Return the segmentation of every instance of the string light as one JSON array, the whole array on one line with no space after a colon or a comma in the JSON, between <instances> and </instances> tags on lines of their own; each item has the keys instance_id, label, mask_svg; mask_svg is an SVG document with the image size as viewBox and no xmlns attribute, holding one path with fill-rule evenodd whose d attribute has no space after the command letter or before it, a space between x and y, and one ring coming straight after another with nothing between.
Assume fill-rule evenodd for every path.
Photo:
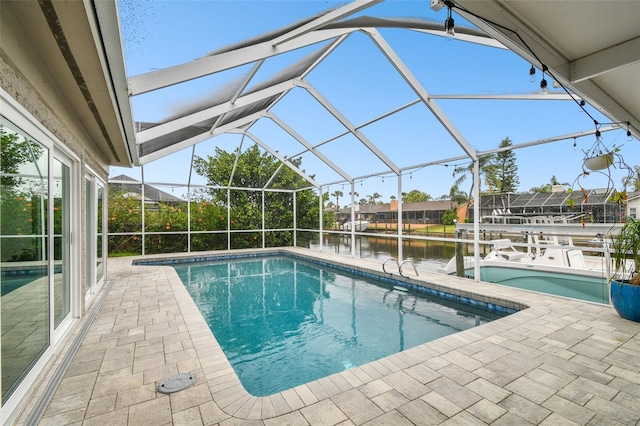
<instances>
[{"instance_id":1,"label":"string light","mask_svg":"<svg viewBox=\"0 0 640 426\"><path fill-rule=\"evenodd\" d=\"M545 78L545 72L549 70L548 69L546 65L543 65L542 72L542 79L540 83L540 93L543 94L547 94L548 92L548 86L547 82Z\"/></svg>"},{"instance_id":2,"label":"string light","mask_svg":"<svg viewBox=\"0 0 640 426\"><path fill-rule=\"evenodd\" d=\"M452 11L451 6L447 3L448 9L448 16L446 20L445 21L444 26L445 32L451 37L455 37L454 20L452 17Z\"/></svg>"},{"instance_id":3,"label":"string light","mask_svg":"<svg viewBox=\"0 0 640 426\"><path fill-rule=\"evenodd\" d=\"M543 78L540 83L540 90L541 94L547 94L548 92L547 83L546 79Z\"/></svg>"},{"instance_id":4,"label":"string light","mask_svg":"<svg viewBox=\"0 0 640 426\"><path fill-rule=\"evenodd\" d=\"M543 79L540 83L541 93L544 94L548 92L547 83L546 79L544 77L546 72L553 79L554 85L563 89L570 97L582 110L590 118L595 121L593 117L585 107L586 104L584 100L578 98L572 93L549 71L547 66L543 63L533 50L517 31L481 16L449 0L445 0L441 1L449 8L449 16L451 13L451 9L457 8L468 14L477 18L486 23L490 24L507 31L513 34L536 60L540 63L543 75ZM631 139L630 122L615 122L610 124L614 124L619 125L625 123L628 125L627 135ZM535 73L535 69L532 64L530 71L530 76L532 76L532 69ZM448 24L445 21L445 26Z\"/></svg>"},{"instance_id":5,"label":"string light","mask_svg":"<svg viewBox=\"0 0 640 426\"><path fill-rule=\"evenodd\" d=\"M532 84L535 80L535 78L536 70L535 68L532 64L531 67L529 71L529 76L530 76L529 80Z\"/></svg>"}]
</instances>

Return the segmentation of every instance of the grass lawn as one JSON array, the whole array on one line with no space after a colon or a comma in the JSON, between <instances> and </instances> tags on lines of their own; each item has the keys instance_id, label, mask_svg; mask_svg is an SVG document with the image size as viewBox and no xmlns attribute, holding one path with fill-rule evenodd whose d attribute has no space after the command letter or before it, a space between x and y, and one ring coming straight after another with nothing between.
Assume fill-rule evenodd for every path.
<instances>
[{"instance_id":1,"label":"grass lawn","mask_svg":"<svg viewBox=\"0 0 640 426\"><path fill-rule=\"evenodd\" d=\"M453 234L455 231L455 225L429 224L411 224L405 223L403 226L403 233L420 234L428 235L431 234ZM397 228L397 224L393 223L369 223L369 230L386 230L395 231Z\"/></svg>"}]
</instances>

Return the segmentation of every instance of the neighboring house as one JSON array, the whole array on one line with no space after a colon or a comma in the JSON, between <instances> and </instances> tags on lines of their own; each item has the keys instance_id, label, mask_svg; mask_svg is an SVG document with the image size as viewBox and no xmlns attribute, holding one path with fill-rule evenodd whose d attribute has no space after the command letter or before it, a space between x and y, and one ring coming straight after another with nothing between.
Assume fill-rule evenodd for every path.
<instances>
[{"instance_id":1,"label":"neighboring house","mask_svg":"<svg viewBox=\"0 0 640 426\"><path fill-rule=\"evenodd\" d=\"M402 204L402 217L403 223L430 224L438 224L442 222L442 217L447 210L457 207L457 203L449 200L443 200L414 203L406 203ZM356 217L357 220L366 220L373 223L397 223L398 219L398 201L395 200L387 204L363 204L357 206ZM350 208L343 208L340 215L344 219L348 218L351 213Z\"/></svg>"},{"instance_id":2,"label":"neighboring house","mask_svg":"<svg viewBox=\"0 0 640 426\"><path fill-rule=\"evenodd\" d=\"M550 192L526 193L485 194L481 196L481 205L480 217L488 217L505 215L534 216L577 216L588 217L590 221L597 223L614 223L619 221L624 215L625 206L609 201L613 191L605 189L587 189L584 193L580 191L566 192L562 186ZM474 217L471 211L469 217Z\"/></svg>"},{"instance_id":3,"label":"neighboring house","mask_svg":"<svg viewBox=\"0 0 640 426\"><path fill-rule=\"evenodd\" d=\"M636 191L638 192L633 192L628 194L628 198L626 206L626 210L625 215L632 218L636 219L640 219L640 191Z\"/></svg>"},{"instance_id":4,"label":"neighboring house","mask_svg":"<svg viewBox=\"0 0 640 426\"><path fill-rule=\"evenodd\" d=\"M561 187L551 192L529 193L486 194L481 196L480 209L480 216L487 218L506 215L529 217L536 216L553 216L584 217L596 223L613 223L619 221L626 215L636 218L640 217L640 192L629 193L627 205L620 205L610 201L611 194L605 189L592 189L586 190L586 203L585 195L579 191L567 192ZM443 201L430 201L418 203L403 203L402 208L403 223L417 223L430 224L441 223L442 216L448 209L466 207L449 200ZM398 219L398 201L393 201L388 204L367 204L357 205L355 211L356 219L365 220L375 223L396 223ZM340 222L347 220L351 214L350 208L342 208L337 217ZM473 218L474 203L472 203L467 218ZM568 200L573 200L573 207L571 204Z\"/></svg>"},{"instance_id":5,"label":"neighboring house","mask_svg":"<svg viewBox=\"0 0 640 426\"><path fill-rule=\"evenodd\" d=\"M2 327L0 360L2 397L0 424L10 424L63 350L104 283L107 269L106 248L106 213L98 211L106 207L106 185L109 166L131 167L136 155L133 124L127 94L127 86L115 2L71 1L3 1L0 7L0 103L3 161L8 156L19 165L11 169L2 161L2 228L0 257L3 291L0 310ZM47 217L54 218L55 227L47 224ZM13 286L7 292L5 285L12 282Z\"/></svg>"},{"instance_id":6,"label":"neighboring house","mask_svg":"<svg viewBox=\"0 0 640 426\"><path fill-rule=\"evenodd\" d=\"M139 181L126 175L120 175L110 179L108 185L110 193L117 192L121 192L128 196L142 196L142 183ZM170 202L184 202L185 200L163 191L148 184L144 184L144 199L145 203Z\"/></svg>"}]
</instances>

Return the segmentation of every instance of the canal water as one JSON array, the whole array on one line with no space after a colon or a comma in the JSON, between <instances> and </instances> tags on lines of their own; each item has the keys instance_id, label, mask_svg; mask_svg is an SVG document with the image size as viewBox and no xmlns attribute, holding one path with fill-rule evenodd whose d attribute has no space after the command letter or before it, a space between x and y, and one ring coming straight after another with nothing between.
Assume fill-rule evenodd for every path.
<instances>
[{"instance_id":1,"label":"canal water","mask_svg":"<svg viewBox=\"0 0 640 426\"><path fill-rule=\"evenodd\" d=\"M454 242L416 240L410 240L405 237L403 241L403 259L412 258L417 270L436 272L439 267L444 267L455 254L455 246ZM398 258L398 243L396 238L391 238L380 235L355 236L355 257L372 260L382 263L386 259L390 257ZM310 243L310 249L347 256L352 256L351 236L343 235L323 234L322 250L318 241Z\"/></svg>"},{"instance_id":2,"label":"canal water","mask_svg":"<svg viewBox=\"0 0 640 426\"><path fill-rule=\"evenodd\" d=\"M606 278L589 278L542 272L536 273L527 273L526 279L521 275L508 275L515 270L511 268L484 268L481 275L482 280L499 284L600 303L608 304L608 290ZM446 241L409 240L403 237L403 259L412 259L419 272L437 272L439 268L444 267L455 255L455 243ZM398 258L398 246L397 239L376 235L370 236L355 236L355 257L371 260L382 263L389 257ZM317 241L309 245L311 249L323 251L351 257L351 236L330 234L324 234L322 249ZM463 244L463 252L466 256L473 252L471 244ZM490 249L490 245L482 244L480 256L484 257ZM404 273L410 271L409 266L403 266ZM388 263L386 268L393 268ZM593 255L598 253L584 252ZM467 272L472 275L472 271ZM393 273L397 271L388 271Z\"/></svg>"}]
</instances>

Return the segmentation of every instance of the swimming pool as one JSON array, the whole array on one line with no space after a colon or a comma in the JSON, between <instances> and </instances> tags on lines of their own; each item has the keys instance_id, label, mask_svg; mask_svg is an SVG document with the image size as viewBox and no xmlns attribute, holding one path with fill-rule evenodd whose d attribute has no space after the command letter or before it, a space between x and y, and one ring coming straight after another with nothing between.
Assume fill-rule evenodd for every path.
<instances>
[{"instance_id":1,"label":"swimming pool","mask_svg":"<svg viewBox=\"0 0 640 426\"><path fill-rule=\"evenodd\" d=\"M363 364L450 334L503 317L507 312L494 312L458 302L399 288L400 282L384 282L289 256L269 256L173 265L211 329L246 390L254 396L265 396Z\"/></svg>"},{"instance_id":2,"label":"swimming pool","mask_svg":"<svg viewBox=\"0 0 640 426\"><path fill-rule=\"evenodd\" d=\"M18 289L25 285L42 278L46 276L46 271L43 272L39 270L34 271L28 271L21 273L2 274L0 277L0 295L3 296L8 294L13 291Z\"/></svg>"},{"instance_id":3,"label":"swimming pool","mask_svg":"<svg viewBox=\"0 0 640 426\"><path fill-rule=\"evenodd\" d=\"M609 303L607 278L601 277L595 277L536 270L531 268L525 268L482 266L480 270L481 280L487 282L566 297L604 304ZM464 271L467 277L473 278L474 274L473 269L469 269Z\"/></svg>"}]
</instances>

